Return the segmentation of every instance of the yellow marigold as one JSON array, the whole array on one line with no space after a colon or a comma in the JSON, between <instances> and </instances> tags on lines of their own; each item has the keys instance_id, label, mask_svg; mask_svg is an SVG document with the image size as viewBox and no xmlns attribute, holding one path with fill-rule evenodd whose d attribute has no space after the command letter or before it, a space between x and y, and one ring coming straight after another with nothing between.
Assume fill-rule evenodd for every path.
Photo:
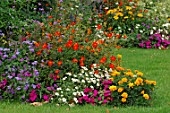
<instances>
[{"instance_id":1,"label":"yellow marigold","mask_svg":"<svg viewBox=\"0 0 170 113\"><path fill-rule=\"evenodd\" d=\"M124 104L126 102L126 98L122 98L121 100Z\"/></svg>"},{"instance_id":2,"label":"yellow marigold","mask_svg":"<svg viewBox=\"0 0 170 113\"><path fill-rule=\"evenodd\" d=\"M129 88L133 88L134 87L134 83L130 83L128 84Z\"/></svg>"},{"instance_id":3,"label":"yellow marigold","mask_svg":"<svg viewBox=\"0 0 170 113\"><path fill-rule=\"evenodd\" d=\"M119 12L115 14L117 15L115 16L123 16L123 13Z\"/></svg>"},{"instance_id":4,"label":"yellow marigold","mask_svg":"<svg viewBox=\"0 0 170 113\"><path fill-rule=\"evenodd\" d=\"M114 78L109 78L109 80L114 81Z\"/></svg>"},{"instance_id":5,"label":"yellow marigold","mask_svg":"<svg viewBox=\"0 0 170 113\"><path fill-rule=\"evenodd\" d=\"M139 76L143 76L143 73L141 72L137 72L138 77Z\"/></svg>"},{"instance_id":6,"label":"yellow marigold","mask_svg":"<svg viewBox=\"0 0 170 113\"><path fill-rule=\"evenodd\" d=\"M128 14L133 15L133 12L132 11L128 11Z\"/></svg>"},{"instance_id":7,"label":"yellow marigold","mask_svg":"<svg viewBox=\"0 0 170 113\"><path fill-rule=\"evenodd\" d=\"M119 94L120 93L125 89L121 87L119 88L118 89Z\"/></svg>"},{"instance_id":8,"label":"yellow marigold","mask_svg":"<svg viewBox=\"0 0 170 113\"><path fill-rule=\"evenodd\" d=\"M117 16L112 17L116 20L118 20L120 18Z\"/></svg>"},{"instance_id":9,"label":"yellow marigold","mask_svg":"<svg viewBox=\"0 0 170 113\"><path fill-rule=\"evenodd\" d=\"M152 81L152 84L155 85L156 85L156 81Z\"/></svg>"},{"instance_id":10,"label":"yellow marigold","mask_svg":"<svg viewBox=\"0 0 170 113\"><path fill-rule=\"evenodd\" d=\"M170 17L166 19L169 21L170 23Z\"/></svg>"},{"instance_id":11,"label":"yellow marigold","mask_svg":"<svg viewBox=\"0 0 170 113\"><path fill-rule=\"evenodd\" d=\"M132 77L135 75L131 72L125 72L125 75Z\"/></svg>"},{"instance_id":12,"label":"yellow marigold","mask_svg":"<svg viewBox=\"0 0 170 113\"><path fill-rule=\"evenodd\" d=\"M119 86L120 85L124 83L120 80L121 81L118 81Z\"/></svg>"},{"instance_id":13,"label":"yellow marigold","mask_svg":"<svg viewBox=\"0 0 170 113\"><path fill-rule=\"evenodd\" d=\"M132 10L132 7L128 6L126 6L126 10Z\"/></svg>"},{"instance_id":14,"label":"yellow marigold","mask_svg":"<svg viewBox=\"0 0 170 113\"><path fill-rule=\"evenodd\" d=\"M117 55L118 59L121 59L122 57L123 56L119 54Z\"/></svg>"},{"instance_id":15,"label":"yellow marigold","mask_svg":"<svg viewBox=\"0 0 170 113\"><path fill-rule=\"evenodd\" d=\"M125 92L123 92L121 96L124 98L127 98L128 96L129 95Z\"/></svg>"},{"instance_id":16,"label":"yellow marigold","mask_svg":"<svg viewBox=\"0 0 170 113\"><path fill-rule=\"evenodd\" d=\"M133 72L137 73L140 71L136 70Z\"/></svg>"},{"instance_id":17,"label":"yellow marigold","mask_svg":"<svg viewBox=\"0 0 170 113\"><path fill-rule=\"evenodd\" d=\"M112 86L109 87L110 91L114 91L117 90L117 86L112 85Z\"/></svg>"},{"instance_id":18,"label":"yellow marigold","mask_svg":"<svg viewBox=\"0 0 170 113\"><path fill-rule=\"evenodd\" d=\"M139 13L136 15L139 17L143 17L143 14Z\"/></svg>"},{"instance_id":19,"label":"yellow marigold","mask_svg":"<svg viewBox=\"0 0 170 113\"><path fill-rule=\"evenodd\" d=\"M109 15L107 14L112 14L116 12L118 10L116 9L111 9L109 10L108 10L106 14Z\"/></svg>"},{"instance_id":20,"label":"yellow marigold","mask_svg":"<svg viewBox=\"0 0 170 113\"><path fill-rule=\"evenodd\" d=\"M120 74L121 73L115 70L111 73L111 76L119 76Z\"/></svg>"},{"instance_id":21,"label":"yellow marigold","mask_svg":"<svg viewBox=\"0 0 170 113\"><path fill-rule=\"evenodd\" d=\"M127 82L129 80L126 78L122 78L121 81L123 82Z\"/></svg>"},{"instance_id":22,"label":"yellow marigold","mask_svg":"<svg viewBox=\"0 0 170 113\"><path fill-rule=\"evenodd\" d=\"M149 95L147 94L143 94L143 96L147 101L149 99Z\"/></svg>"},{"instance_id":23,"label":"yellow marigold","mask_svg":"<svg viewBox=\"0 0 170 113\"><path fill-rule=\"evenodd\" d=\"M143 79L139 77L137 79L135 79L141 83L143 82Z\"/></svg>"},{"instance_id":24,"label":"yellow marigold","mask_svg":"<svg viewBox=\"0 0 170 113\"><path fill-rule=\"evenodd\" d=\"M134 20L134 18L131 18L131 20Z\"/></svg>"},{"instance_id":25,"label":"yellow marigold","mask_svg":"<svg viewBox=\"0 0 170 113\"><path fill-rule=\"evenodd\" d=\"M141 94L144 94L146 92L143 90L142 89Z\"/></svg>"},{"instance_id":26,"label":"yellow marigold","mask_svg":"<svg viewBox=\"0 0 170 113\"><path fill-rule=\"evenodd\" d=\"M134 84L138 86L140 85L140 82L137 80L135 80Z\"/></svg>"}]
</instances>

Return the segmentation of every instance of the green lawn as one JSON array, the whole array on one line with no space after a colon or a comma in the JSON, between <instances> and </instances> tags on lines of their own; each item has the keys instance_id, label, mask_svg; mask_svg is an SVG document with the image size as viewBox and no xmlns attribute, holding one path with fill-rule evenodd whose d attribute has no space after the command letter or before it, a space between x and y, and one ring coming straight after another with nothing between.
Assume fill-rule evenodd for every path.
<instances>
[{"instance_id":1,"label":"green lawn","mask_svg":"<svg viewBox=\"0 0 170 113\"><path fill-rule=\"evenodd\" d=\"M0 113L170 113L170 49L168 50L145 49L130 48L132 49L122 49L115 51L114 50L114 54L118 54L118 53L123 55L122 62L122 66L133 70L137 69L138 70L142 71L147 79L156 80L157 82L157 86L154 93L155 93L152 103L152 106L146 107L138 106L134 106L123 108L116 108L109 106L91 106L93 105L78 106L68 109L70 107L66 106L58 107L56 105L52 104L53 105L47 104L39 107L35 107L31 106L28 104L24 104L13 102L15 103L4 102L0 102Z\"/></svg>"}]
</instances>

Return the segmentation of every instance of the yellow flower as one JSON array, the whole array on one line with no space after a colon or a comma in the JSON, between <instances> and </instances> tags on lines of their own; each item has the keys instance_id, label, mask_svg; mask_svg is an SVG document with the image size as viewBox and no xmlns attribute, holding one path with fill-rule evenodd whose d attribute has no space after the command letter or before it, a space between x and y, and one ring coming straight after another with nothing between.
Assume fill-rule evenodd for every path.
<instances>
[{"instance_id":1,"label":"yellow flower","mask_svg":"<svg viewBox=\"0 0 170 113\"><path fill-rule=\"evenodd\" d=\"M133 12L132 11L128 11L128 14L133 15Z\"/></svg>"},{"instance_id":2,"label":"yellow flower","mask_svg":"<svg viewBox=\"0 0 170 113\"><path fill-rule=\"evenodd\" d=\"M143 90L142 89L141 94L144 94L146 92Z\"/></svg>"},{"instance_id":3,"label":"yellow flower","mask_svg":"<svg viewBox=\"0 0 170 113\"><path fill-rule=\"evenodd\" d=\"M114 81L114 78L109 78L109 80Z\"/></svg>"},{"instance_id":4,"label":"yellow flower","mask_svg":"<svg viewBox=\"0 0 170 113\"><path fill-rule=\"evenodd\" d=\"M120 85L124 83L120 80L121 81L118 81L119 86Z\"/></svg>"},{"instance_id":5,"label":"yellow flower","mask_svg":"<svg viewBox=\"0 0 170 113\"><path fill-rule=\"evenodd\" d=\"M126 102L126 98L122 98L121 100L124 104Z\"/></svg>"},{"instance_id":6,"label":"yellow flower","mask_svg":"<svg viewBox=\"0 0 170 113\"><path fill-rule=\"evenodd\" d=\"M143 96L147 101L149 99L149 95L147 94L143 94Z\"/></svg>"},{"instance_id":7,"label":"yellow flower","mask_svg":"<svg viewBox=\"0 0 170 113\"><path fill-rule=\"evenodd\" d=\"M120 93L125 89L121 87L119 88L118 89L119 94Z\"/></svg>"},{"instance_id":8,"label":"yellow flower","mask_svg":"<svg viewBox=\"0 0 170 113\"><path fill-rule=\"evenodd\" d=\"M134 83L135 83L135 85L139 86L140 84L140 82L136 80Z\"/></svg>"},{"instance_id":9,"label":"yellow flower","mask_svg":"<svg viewBox=\"0 0 170 113\"><path fill-rule=\"evenodd\" d=\"M117 90L117 86L112 85L112 86L109 87L110 91L114 91Z\"/></svg>"},{"instance_id":10,"label":"yellow flower","mask_svg":"<svg viewBox=\"0 0 170 113\"><path fill-rule=\"evenodd\" d=\"M113 72L112 70L111 76L119 76L120 74L121 73L115 70Z\"/></svg>"},{"instance_id":11,"label":"yellow flower","mask_svg":"<svg viewBox=\"0 0 170 113\"><path fill-rule=\"evenodd\" d=\"M133 88L134 87L134 83L130 83L128 84L129 88Z\"/></svg>"},{"instance_id":12,"label":"yellow flower","mask_svg":"<svg viewBox=\"0 0 170 113\"><path fill-rule=\"evenodd\" d=\"M126 10L132 10L132 7L128 6L126 6Z\"/></svg>"},{"instance_id":13,"label":"yellow flower","mask_svg":"<svg viewBox=\"0 0 170 113\"><path fill-rule=\"evenodd\" d=\"M126 19L130 17L126 16L123 18Z\"/></svg>"},{"instance_id":14,"label":"yellow flower","mask_svg":"<svg viewBox=\"0 0 170 113\"><path fill-rule=\"evenodd\" d=\"M155 85L156 85L156 81L152 81L152 84Z\"/></svg>"},{"instance_id":15,"label":"yellow flower","mask_svg":"<svg viewBox=\"0 0 170 113\"><path fill-rule=\"evenodd\" d=\"M144 16L140 13L138 13L137 15L138 17L142 17Z\"/></svg>"},{"instance_id":16,"label":"yellow flower","mask_svg":"<svg viewBox=\"0 0 170 113\"><path fill-rule=\"evenodd\" d=\"M125 92L123 92L121 96L124 98L127 98L128 96L129 95Z\"/></svg>"},{"instance_id":17,"label":"yellow flower","mask_svg":"<svg viewBox=\"0 0 170 113\"><path fill-rule=\"evenodd\" d=\"M135 73L138 73L140 71L136 70L135 69Z\"/></svg>"},{"instance_id":18,"label":"yellow flower","mask_svg":"<svg viewBox=\"0 0 170 113\"><path fill-rule=\"evenodd\" d=\"M166 19L169 21L170 23L170 17Z\"/></svg>"},{"instance_id":19,"label":"yellow flower","mask_svg":"<svg viewBox=\"0 0 170 113\"><path fill-rule=\"evenodd\" d=\"M129 80L126 78L122 78L121 81L123 82L127 82Z\"/></svg>"},{"instance_id":20,"label":"yellow flower","mask_svg":"<svg viewBox=\"0 0 170 113\"><path fill-rule=\"evenodd\" d=\"M112 17L116 20L118 20L120 18L117 16Z\"/></svg>"},{"instance_id":21,"label":"yellow flower","mask_svg":"<svg viewBox=\"0 0 170 113\"><path fill-rule=\"evenodd\" d=\"M133 20L134 20L134 18L130 18Z\"/></svg>"},{"instance_id":22,"label":"yellow flower","mask_svg":"<svg viewBox=\"0 0 170 113\"><path fill-rule=\"evenodd\" d=\"M123 16L123 13L119 12L115 14L117 15L115 16Z\"/></svg>"},{"instance_id":23,"label":"yellow flower","mask_svg":"<svg viewBox=\"0 0 170 113\"><path fill-rule=\"evenodd\" d=\"M118 59L121 59L122 57L123 56L119 54L117 55Z\"/></svg>"},{"instance_id":24,"label":"yellow flower","mask_svg":"<svg viewBox=\"0 0 170 113\"><path fill-rule=\"evenodd\" d=\"M109 14L113 14L118 10L116 9L109 9L111 10L107 11L106 15L107 14L108 15Z\"/></svg>"},{"instance_id":25,"label":"yellow flower","mask_svg":"<svg viewBox=\"0 0 170 113\"><path fill-rule=\"evenodd\" d=\"M143 76L143 73L141 72L137 72L138 77L139 76Z\"/></svg>"},{"instance_id":26,"label":"yellow flower","mask_svg":"<svg viewBox=\"0 0 170 113\"><path fill-rule=\"evenodd\" d=\"M131 72L125 72L125 75L132 77L134 77L134 74Z\"/></svg>"}]
</instances>

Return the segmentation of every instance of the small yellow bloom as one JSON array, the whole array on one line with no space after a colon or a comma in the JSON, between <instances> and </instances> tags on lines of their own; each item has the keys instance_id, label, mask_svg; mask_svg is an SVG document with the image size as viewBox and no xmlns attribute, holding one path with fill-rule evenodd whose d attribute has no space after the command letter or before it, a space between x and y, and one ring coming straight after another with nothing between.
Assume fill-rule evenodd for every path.
<instances>
[{"instance_id":1,"label":"small yellow bloom","mask_svg":"<svg viewBox=\"0 0 170 113\"><path fill-rule=\"evenodd\" d=\"M123 18L126 19L130 17L126 16Z\"/></svg>"},{"instance_id":2,"label":"small yellow bloom","mask_svg":"<svg viewBox=\"0 0 170 113\"><path fill-rule=\"evenodd\" d=\"M128 11L128 14L133 15L133 12L132 11Z\"/></svg>"},{"instance_id":3,"label":"small yellow bloom","mask_svg":"<svg viewBox=\"0 0 170 113\"><path fill-rule=\"evenodd\" d=\"M119 88L118 89L119 94L120 93L125 89L121 87Z\"/></svg>"},{"instance_id":4,"label":"small yellow bloom","mask_svg":"<svg viewBox=\"0 0 170 113\"><path fill-rule=\"evenodd\" d=\"M120 85L124 83L120 80L121 81L118 81L119 86Z\"/></svg>"},{"instance_id":5,"label":"small yellow bloom","mask_svg":"<svg viewBox=\"0 0 170 113\"><path fill-rule=\"evenodd\" d=\"M155 85L156 85L156 81L152 81L152 84Z\"/></svg>"},{"instance_id":6,"label":"small yellow bloom","mask_svg":"<svg viewBox=\"0 0 170 113\"><path fill-rule=\"evenodd\" d=\"M143 94L143 96L147 101L149 99L149 95L147 94Z\"/></svg>"},{"instance_id":7,"label":"small yellow bloom","mask_svg":"<svg viewBox=\"0 0 170 113\"><path fill-rule=\"evenodd\" d=\"M119 12L115 14L117 15L115 16L123 16L123 13Z\"/></svg>"},{"instance_id":8,"label":"small yellow bloom","mask_svg":"<svg viewBox=\"0 0 170 113\"><path fill-rule=\"evenodd\" d=\"M120 18L117 16L112 17L116 20L118 20Z\"/></svg>"},{"instance_id":9,"label":"small yellow bloom","mask_svg":"<svg viewBox=\"0 0 170 113\"><path fill-rule=\"evenodd\" d=\"M135 73L138 73L140 71L136 70L135 69Z\"/></svg>"},{"instance_id":10,"label":"small yellow bloom","mask_svg":"<svg viewBox=\"0 0 170 113\"><path fill-rule=\"evenodd\" d=\"M109 78L109 80L114 81L114 78Z\"/></svg>"},{"instance_id":11,"label":"small yellow bloom","mask_svg":"<svg viewBox=\"0 0 170 113\"><path fill-rule=\"evenodd\" d=\"M119 54L117 55L118 59L121 59L122 57L123 56Z\"/></svg>"},{"instance_id":12,"label":"small yellow bloom","mask_svg":"<svg viewBox=\"0 0 170 113\"><path fill-rule=\"evenodd\" d=\"M126 6L126 10L132 10L132 7L128 6Z\"/></svg>"},{"instance_id":13,"label":"small yellow bloom","mask_svg":"<svg viewBox=\"0 0 170 113\"><path fill-rule=\"evenodd\" d=\"M170 17L166 19L169 21L170 23Z\"/></svg>"},{"instance_id":14,"label":"small yellow bloom","mask_svg":"<svg viewBox=\"0 0 170 113\"><path fill-rule=\"evenodd\" d=\"M124 98L127 98L128 96L129 95L125 92L123 92L121 96Z\"/></svg>"},{"instance_id":15,"label":"small yellow bloom","mask_svg":"<svg viewBox=\"0 0 170 113\"><path fill-rule=\"evenodd\" d=\"M129 80L126 78L122 78L121 81L123 82L127 82Z\"/></svg>"},{"instance_id":16,"label":"small yellow bloom","mask_svg":"<svg viewBox=\"0 0 170 113\"><path fill-rule=\"evenodd\" d=\"M111 10L107 11L106 15L107 14L108 15L109 14L113 14L118 10L116 9L109 9Z\"/></svg>"},{"instance_id":17,"label":"small yellow bloom","mask_svg":"<svg viewBox=\"0 0 170 113\"><path fill-rule=\"evenodd\" d=\"M131 20L134 20L134 18L131 18Z\"/></svg>"},{"instance_id":18,"label":"small yellow bloom","mask_svg":"<svg viewBox=\"0 0 170 113\"><path fill-rule=\"evenodd\" d=\"M119 76L120 74L121 73L115 70L111 73L111 76Z\"/></svg>"},{"instance_id":19,"label":"small yellow bloom","mask_svg":"<svg viewBox=\"0 0 170 113\"><path fill-rule=\"evenodd\" d=\"M126 102L126 98L122 98L121 100L124 104Z\"/></svg>"},{"instance_id":20,"label":"small yellow bloom","mask_svg":"<svg viewBox=\"0 0 170 113\"><path fill-rule=\"evenodd\" d=\"M117 90L117 86L112 85L112 86L109 87L110 91L114 91Z\"/></svg>"},{"instance_id":21,"label":"small yellow bloom","mask_svg":"<svg viewBox=\"0 0 170 113\"><path fill-rule=\"evenodd\" d=\"M135 85L139 86L140 84L140 82L136 80L134 83Z\"/></svg>"},{"instance_id":22,"label":"small yellow bloom","mask_svg":"<svg viewBox=\"0 0 170 113\"><path fill-rule=\"evenodd\" d=\"M146 92L143 90L142 89L141 94L144 94Z\"/></svg>"},{"instance_id":23,"label":"small yellow bloom","mask_svg":"<svg viewBox=\"0 0 170 113\"><path fill-rule=\"evenodd\" d=\"M143 17L143 14L139 13L136 15L139 17Z\"/></svg>"},{"instance_id":24,"label":"small yellow bloom","mask_svg":"<svg viewBox=\"0 0 170 113\"><path fill-rule=\"evenodd\" d=\"M133 88L134 87L134 83L130 83L128 84L129 88Z\"/></svg>"},{"instance_id":25,"label":"small yellow bloom","mask_svg":"<svg viewBox=\"0 0 170 113\"><path fill-rule=\"evenodd\" d=\"M138 77L139 76L143 76L143 73L141 72L137 72Z\"/></svg>"}]
</instances>

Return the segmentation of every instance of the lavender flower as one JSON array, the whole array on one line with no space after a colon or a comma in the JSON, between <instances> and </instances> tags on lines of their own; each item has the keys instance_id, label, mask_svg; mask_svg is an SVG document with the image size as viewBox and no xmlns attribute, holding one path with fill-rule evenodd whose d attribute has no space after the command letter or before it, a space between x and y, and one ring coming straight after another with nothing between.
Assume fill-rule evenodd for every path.
<instances>
[{"instance_id":1,"label":"lavender flower","mask_svg":"<svg viewBox=\"0 0 170 113\"><path fill-rule=\"evenodd\" d=\"M36 85L34 84L32 84L33 89L37 88L36 87Z\"/></svg>"},{"instance_id":2,"label":"lavender flower","mask_svg":"<svg viewBox=\"0 0 170 113\"><path fill-rule=\"evenodd\" d=\"M20 90L21 90L21 87L19 86L15 89Z\"/></svg>"}]
</instances>

